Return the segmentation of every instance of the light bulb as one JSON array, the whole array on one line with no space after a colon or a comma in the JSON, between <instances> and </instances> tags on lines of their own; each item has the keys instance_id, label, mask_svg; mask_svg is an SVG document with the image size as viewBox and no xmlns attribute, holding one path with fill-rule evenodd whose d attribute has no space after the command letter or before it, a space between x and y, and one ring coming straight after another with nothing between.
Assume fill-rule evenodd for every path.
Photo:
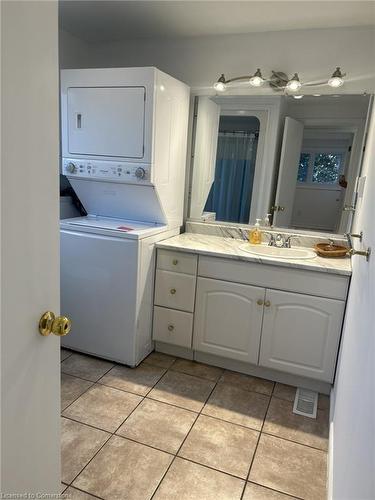
<instances>
[{"instance_id":1,"label":"light bulb","mask_svg":"<svg viewBox=\"0 0 375 500\"><path fill-rule=\"evenodd\" d=\"M305 96L303 95L294 95L294 97L293 95L294 99L301 99Z\"/></svg>"},{"instance_id":2,"label":"light bulb","mask_svg":"<svg viewBox=\"0 0 375 500\"><path fill-rule=\"evenodd\" d=\"M216 82L214 85L215 90L219 91L221 92L226 90L226 84L223 82Z\"/></svg>"},{"instance_id":3,"label":"light bulb","mask_svg":"<svg viewBox=\"0 0 375 500\"><path fill-rule=\"evenodd\" d=\"M254 86L255 87L259 87L263 85L264 81L260 69L258 68L256 72L254 74L250 79L249 81L250 85Z\"/></svg>"},{"instance_id":4,"label":"light bulb","mask_svg":"<svg viewBox=\"0 0 375 500\"><path fill-rule=\"evenodd\" d=\"M331 87L336 88L337 88L343 85L344 83L343 76L344 76L341 71L340 67L337 67L336 69L329 80L328 79L328 83Z\"/></svg>"},{"instance_id":5,"label":"light bulb","mask_svg":"<svg viewBox=\"0 0 375 500\"><path fill-rule=\"evenodd\" d=\"M223 73L218 80L219 81L215 82L214 86L213 86L216 91L222 92L226 90L226 88L225 77Z\"/></svg>"},{"instance_id":6,"label":"light bulb","mask_svg":"<svg viewBox=\"0 0 375 500\"><path fill-rule=\"evenodd\" d=\"M300 81L297 73L295 73L293 77L287 82L286 87L288 91L294 92L298 91L301 87L302 85Z\"/></svg>"}]
</instances>

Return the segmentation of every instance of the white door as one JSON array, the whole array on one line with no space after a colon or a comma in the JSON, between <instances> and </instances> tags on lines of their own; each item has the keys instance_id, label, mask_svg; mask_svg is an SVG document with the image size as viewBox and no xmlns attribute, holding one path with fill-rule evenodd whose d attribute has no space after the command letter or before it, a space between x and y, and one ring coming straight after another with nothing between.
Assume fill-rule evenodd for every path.
<instances>
[{"instance_id":1,"label":"white door","mask_svg":"<svg viewBox=\"0 0 375 500\"><path fill-rule=\"evenodd\" d=\"M99 87L95 88L69 88L67 94L68 132L68 149L70 154L123 157L128 158L143 158L144 149L145 87L140 87Z\"/></svg>"},{"instance_id":2,"label":"white door","mask_svg":"<svg viewBox=\"0 0 375 500\"><path fill-rule=\"evenodd\" d=\"M220 107L208 97L204 96L198 98L198 105L196 122L195 143L193 149L193 154L194 158L193 165L191 191L190 217L197 219L201 218L215 175L216 158L220 112Z\"/></svg>"},{"instance_id":3,"label":"white door","mask_svg":"<svg viewBox=\"0 0 375 500\"><path fill-rule=\"evenodd\" d=\"M291 222L297 179L303 136L304 125L300 122L290 117L286 117L285 121L282 146L280 158L280 162L277 188L275 202L275 206L279 208L274 212L273 225L281 227L289 227Z\"/></svg>"},{"instance_id":4,"label":"white door","mask_svg":"<svg viewBox=\"0 0 375 500\"><path fill-rule=\"evenodd\" d=\"M344 311L345 302L336 300L274 290L267 290L265 303L259 362L261 366L332 383L334 373Z\"/></svg>"},{"instance_id":5,"label":"white door","mask_svg":"<svg viewBox=\"0 0 375 500\"><path fill-rule=\"evenodd\" d=\"M193 343L196 350L255 364L258 363L259 346L263 312L263 303L265 292L264 288L204 278L198 278L194 327Z\"/></svg>"},{"instance_id":6,"label":"white door","mask_svg":"<svg viewBox=\"0 0 375 500\"><path fill-rule=\"evenodd\" d=\"M58 113L59 90L58 85L58 13L57 2L1 2L2 66L1 96L2 102L1 199L1 317L1 493L58 493L60 481L60 431L59 424L60 402L60 339L53 335L45 338L39 334L38 325L41 314L48 310L59 313L59 277L58 172L59 136Z\"/></svg>"}]
</instances>

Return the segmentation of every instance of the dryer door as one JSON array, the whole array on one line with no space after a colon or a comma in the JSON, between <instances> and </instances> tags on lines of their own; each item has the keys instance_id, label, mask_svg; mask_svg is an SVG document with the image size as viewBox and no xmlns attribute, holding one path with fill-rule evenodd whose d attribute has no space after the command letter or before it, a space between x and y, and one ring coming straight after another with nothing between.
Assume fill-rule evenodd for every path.
<instances>
[{"instance_id":1,"label":"dryer door","mask_svg":"<svg viewBox=\"0 0 375 500\"><path fill-rule=\"evenodd\" d=\"M73 87L69 88L67 93L68 133L68 149L70 154L141 159L144 155L145 91L145 87L99 87L93 88L87 87L81 88Z\"/></svg>"}]
</instances>

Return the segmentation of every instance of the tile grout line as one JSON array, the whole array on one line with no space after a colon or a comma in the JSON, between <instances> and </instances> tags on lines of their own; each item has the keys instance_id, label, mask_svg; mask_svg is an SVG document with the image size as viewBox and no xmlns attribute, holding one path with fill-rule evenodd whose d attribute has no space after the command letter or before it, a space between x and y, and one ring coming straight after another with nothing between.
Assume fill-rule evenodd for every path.
<instances>
[{"instance_id":1,"label":"tile grout line","mask_svg":"<svg viewBox=\"0 0 375 500\"><path fill-rule=\"evenodd\" d=\"M275 386L275 382L274 384L269 398L268 404L266 409L261 427L259 431L257 442L254 451L249 467L242 493L240 499L241 500L243 499L249 478L250 474L255 458L258 448L259 443L264 425L268 412Z\"/></svg>"},{"instance_id":2,"label":"tile grout line","mask_svg":"<svg viewBox=\"0 0 375 500\"><path fill-rule=\"evenodd\" d=\"M161 479L160 480L154 492L150 498L150 500L153 500L156 493L160 487L170 469L172 465L175 461L178 456L178 454L180 451L191 432L200 415L202 415L202 411L213 392L217 386L218 382L219 381L221 377L215 382L214 381L214 385L211 390L204 402L203 402L201 410L197 413L196 417L189 430L175 454L172 460Z\"/></svg>"}]
</instances>

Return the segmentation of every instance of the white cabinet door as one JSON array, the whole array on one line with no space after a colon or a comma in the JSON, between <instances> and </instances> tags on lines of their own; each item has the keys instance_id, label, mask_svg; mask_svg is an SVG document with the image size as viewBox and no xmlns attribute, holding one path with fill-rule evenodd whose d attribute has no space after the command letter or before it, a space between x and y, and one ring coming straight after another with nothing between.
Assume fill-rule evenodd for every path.
<instances>
[{"instance_id":1,"label":"white cabinet door","mask_svg":"<svg viewBox=\"0 0 375 500\"><path fill-rule=\"evenodd\" d=\"M68 88L68 146L70 154L123 157L124 158L142 158L144 150L145 89L144 87L98 87L94 88Z\"/></svg>"},{"instance_id":2,"label":"white cabinet door","mask_svg":"<svg viewBox=\"0 0 375 500\"><path fill-rule=\"evenodd\" d=\"M263 301L265 293L264 288L203 278L198 278L194 327L193 343L196 350L234 359L257 364L258 360L260 336L263 312Z\"/></svg>"},{"instance_id":3,"label":"white cabinet door","mask_svg":"<svg viewBox=\"0 0 375 500\"><path fill-rule=\"evenodd\" d=\"M341 301L300 294L271 290L267 290L265 303L259 363L262 366L315 379L331 382L333 378L345 304Z\"/></svg>"}]
</instances>

